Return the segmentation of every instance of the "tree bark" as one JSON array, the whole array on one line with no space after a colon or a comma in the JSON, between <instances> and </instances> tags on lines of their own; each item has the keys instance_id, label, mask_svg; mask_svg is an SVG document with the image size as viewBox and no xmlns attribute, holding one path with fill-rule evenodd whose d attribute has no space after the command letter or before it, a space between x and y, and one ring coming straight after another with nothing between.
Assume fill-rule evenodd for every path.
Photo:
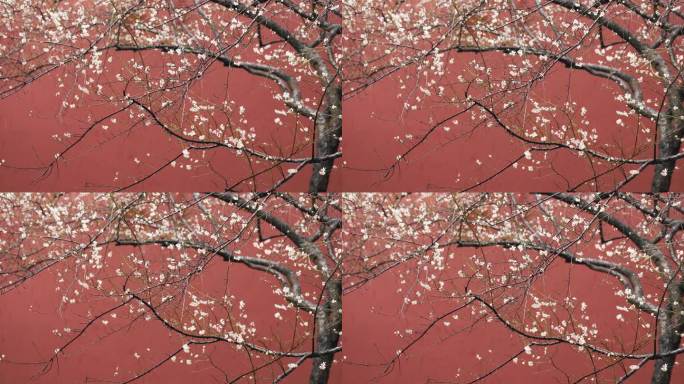
<instances>
[{"instance_id":1,"label":"tree bark","mask_svg":"<svg viewBox=\"0 0 684 384\"><path fill-rule=\"evenodd\" d=\"M337 347L342 329L342 303L341 299L342 287L341 280L337 278L332 278L328 283L326 287L326 298L324 303L318 309L316 315L316 351L325 351L333 349ZM310 384L327 384L329 377L335 352L331 352L315 357L312 361L313 365L310 377Z\"/></svg>"},{"instance_id":2,"label":"tree bark","mask_svg":"<svg viewBox=\"0 0 684 384\"><path fill-rule=\"evenodd\" d=\"M315 124L315 135L314 152L316 157L324 157L334 155L338 150L342 132L342 87L338 82L334 82L326 91L324 104L319 111ZM328 159L313 164L313 173L310 180L309 192L313 193L324 192L328 190L329 179L334 163L334 159Z\"/></svg>"},{"instance_id":3,"label":"tree bark","mask_svg":"<svg viewBox=\"0 0 684 384\"><path fill-rule=\"evenodd\" d=\"M655 361L654 372L652 378L652 384L669 384L671 380L671 376L675 361L677 355L672 355L660 358ZM679 347L681 340L681 336L677 329L672 329L673 327L666 333L661 333L658 339L659 352L664 353L672 351Z\"/></svg>"},{"instance_id":4,"label":"tree bark","mask_svg":"<svg viewBox=\"0 0 684 384\"><path fill-rule=\"evenodd\" d=\"M681 119L683 115L681 110L683 106L681 97L675 93L669 98L671 99L669 107L662 111L661 115L657 124L658 134L658 157L663 158L674 156L678 154L681 146L681 140L684 135L684 123ZM676 160L666 161L655 165L655 172L651 190L655 193L666 192L670 191L672 175L674 171Z\"/></svg>"},{"instance_id":5,"label":"tree bark","mask_svg":"<svg viewBox=\"0 0 684 384\"><path fill-rule=\"evenodd\" d=\"M677 350L680 346L682 333L684 332L684 316L682 313L682 302L681 298L684 293L684 286L681 281L677 281L668 288L668 304L661 308L657 321L658 327L658 352L662 354ZM652 379L652 384L670 384L672 373L677 355L670 355L656 359Z\"/></svg>"}]
</instances>

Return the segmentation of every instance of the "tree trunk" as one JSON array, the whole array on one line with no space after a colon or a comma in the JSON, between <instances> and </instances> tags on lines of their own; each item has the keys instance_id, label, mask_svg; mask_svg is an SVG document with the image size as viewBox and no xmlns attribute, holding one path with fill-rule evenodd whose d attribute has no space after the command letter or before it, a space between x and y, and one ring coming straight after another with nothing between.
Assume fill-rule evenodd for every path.
<instances>
[{"instance_id":1,"label":"tree trunk","mask_svg":"<svg viewBox=\"0 0 684 384\"><path fill-rule=\"evenodd\" d=\"M325 157L335 154L338 150L342 132L342 88L340 84L334 82L326 91L324 104L319 111L315 124L315 134L316 136L314 146L316 157ZM328 159L313 164L313 173L310 180L309 193L325 192L328 188L329 178L334 163L334 159Z\"/></svg>"},{"instance_id":2,"label":"tree trunk","mask_svg":"<svg viewBox=\"0 0 684 384\"><path fill-rule=\"evenodd\" d=\"M676 357L676 355L672 355L657 359L655 362L654 372L652 378L652 384L669 384L671 379L671 375ZM679 347L681 339L679 332L675 329L671 329L670 331L664 334L661 333L658 340L659 352L664 353L675 350Z\"/></svg>"},{"instance_id":3,"label":"tree trunk","mask_svg":"<svg viewBox=\"0 0 684 384\"><path fill-rule=\"evenodd\" d=\"M658 158L665 158L677 155L680 149L682 136L684 135L684 124L681 119L683 115L681 111L682 105L681 98L673 95L670 107L662 111L662 114L657 125L658 133ZM653 193L665 192L669 192L672 176L674 170L676 161L672 160L656 164L654 176L651 189ZM672 106L680 106L677 110Z\"/></svg>"},{"instance_id":4,"label":"tree trunk","mask_svg":"<svg viewBox=\"0 0 684 384\"><path fill-rule=\"evenodd\" d=\"M326 290L326 298L324 303L318 309L316 316L316 351L325 351L333 349L337 347L342 329L342 304L341 297L342 289L341 280L334 278L329 281ZM310 377L310 384L325 384L328 382L330 371L335 353L331 352L315 357L312 361L313 365Z\"/></svg>"},{"instance_id":5,"label":"tree trunk","mask_svg":"<svg viewBox=\"0 0 684 384\"><path fill-rule=\"evenodd\" d=\"M681 340L681 336L684 331L684 317L682 314L682 294L684 294L684 285L680 282L676 282L671 283L667 297L668 305L662 307L657 320L658 340L658 352L662 354L677 350L680 346ZM669 384L671 380L672 372L677 355L670 355L655 360L654 371L652 377L652 384Z\"/></svg>"}]
</instances>

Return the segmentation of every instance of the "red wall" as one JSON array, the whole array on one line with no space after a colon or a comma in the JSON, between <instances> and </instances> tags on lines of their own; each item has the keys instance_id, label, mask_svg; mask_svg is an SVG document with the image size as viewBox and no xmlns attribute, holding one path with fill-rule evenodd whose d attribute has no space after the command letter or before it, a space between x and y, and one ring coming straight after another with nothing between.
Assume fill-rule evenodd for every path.
<instances>
[{"instance_id":1,"label":"red wall","mask_svg":"<svg viewBox=\"0 0 684 384\"><path fill-rule=\"evenodd\" d=\"M496 127L472 129L467 119L447 133L440 128L391 172L386 171L398 154L406 150L412 142L400 145L393 137L409 134L419 137L435 122L455 112L453 107L437 105L428 100L420 104L417 111L401 111L405 96L399 97L399 74L378 83L344 102L343 158L339 159L329 189L337 191L438 191L466 189L491 176L523 153L526 148ZM107 132L97 128L45 175L45 169L25 169L46 166L56 153L63 151L69 141L57 142L51 136L66 132L81 133L91 120L111 112L112 108L97 101L84 101L84 106L71 111L60 111L61 98L54 95L57 89L56 73L37 81L18 93L0 101L0 154L5 163L0 169L0 190L110 190L129 185L153 172L179 153L183 147L154 127L131 127L124 114ZM248 125L256 127L263 142L270 146L272 154L279 148L286 150L294 142L301 142L302 134L293 140L294 119L288 121L289 127L273 129L274 105L271 97L272 85L244 74L215 65L195 87L197 92L210 100L223 100L225 94L247 107ZM589 107L588 119L601 135L603 144L620 145L631 151L633 135L616 126L614 110L625 109L612 100L617 87L579 72L557 70L535 89L540 97L560 102L578 100ZM534 171L520 170L533 163L523 160L519 169L511 168L480 186L476 190L535 191L566 190L593 174L589 162L566 151L555 151L545 158L539 153L534 153ZM246 160L221 150L209 152L203 157L193 155L199 162L189 171L170 167L134 186L132 190L187 191L222 189L251 174ZM650 190L650 169L628 185L627 190L641 191ZM291 191L306 191L308 175L304 171L284 187ZM288 167L260 176L257 183L260 189L270 186ZM600 179L601 189L613 185L623 176L613 173ZM676 171L671 190L684 189L684 178ZM594 190L587 183L583 190ZM241 189L251 189L246 183Z\"/></svg>"},{"instance_id":2,"label":"red wall","mask_svg":"<svg viewBox=\"0 0 684 384\"><path fill-rule=\"evenodd\" d=\"M454 309L454 303L433 297L413 306L402 306L403 293L397 293L401 273L406 277L412 266L399 270L395 270L346 295L344 301L343 351L336 355L338 363L333 367L331 383L368 383L465 382L483 374L522 348L527 342L512 334L498 322L474 321L467 310L458 312L459 320L451 319L448 327L440 323L393 365L387 366L397 349L403 349L412 338L398 337L394 332L410 329L417 333L429 324L429 319ZM68 338L55 336L51 330L67 327L77 330L88 320L88 312L99 313L111 302L95 295L78 304L60 306L54 273L45 273L0 298L0 353L5 355L0 365L0 383L68 383L83 382L85 378L121 381L145 369L184 343L183 339L169 332L158 323L138 320L129 326L125 310L117 310L118 316L106 327L98 323L62 354L56 363L43 372L44 365L30 363L46 360ZM580 267L569 268L566 264L555 263L535 285L540 293L552 296L569 295L587 303L592 321L597 323L602 336L613 341L609 344L617 348L616 339L630 346L636 317L625 313L626 323L616 322L614 307L625 303L614 295L615 281ZM271 292L269 278L239 266L216 262L208 267L197 283L217 294L227 287L228 292L247 302L249 319L257 323L260 335L281 337L286 342L292 330L291 314L284 322L274 321L274 304L283 304ZM223 381L223 374L211 365L209 358L232 378L249 367L245 355L224 346L208 347L205 354L194 346L190 354L200 353L190 366L170 362L141 381L145 383L167 382L174 383ZM483 382L526 383L536 379L542 382L565 381L564 375L552 365L551 361L571 377L576 378L591 371L592 363L588 355L565 347L549 348L549 355L527 367L528 355L522 355L518 364L511 364ZM304 382L309 369L304 367L285 382L291 383ZM633 378L634 383L648 382L648 367ZM602 378L609 379L622 375L616 370L608 370ZM456 250L457 260L471 255L468 250ZM682 375L681 368L676 368L674 382ZM449 268L453 272L460 265L456 260ZM273 374L266 368L262 378ZM139 360L133 356L136 352L142 356ZM116 252L129 251L120 247ZM156 254L149 250L148 258ZM604 363L595 359L598 367Z\"/></svg>"}]
</instances>

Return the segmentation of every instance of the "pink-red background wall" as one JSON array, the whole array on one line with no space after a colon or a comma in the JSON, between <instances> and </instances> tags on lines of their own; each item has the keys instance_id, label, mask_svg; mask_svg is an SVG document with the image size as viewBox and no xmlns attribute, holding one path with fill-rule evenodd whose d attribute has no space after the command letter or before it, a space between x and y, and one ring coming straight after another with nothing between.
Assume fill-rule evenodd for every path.
<instances>
[{"instance_id":1,"label":"pink-red background wall","mask_svg":"<svg viewBox=\"0 0 684 384\"><path fill-rule=\"evenodd\" d=\"M463 190L478 184L477 191L548 191L567 190L590 177L595 171L587 160L567 151L553 151L545 159L542 153L532 153L535 163L523 159L517 168L510 167L497 176L487 180L525 151L526 147L495 127L471 129L467 121L448 132L440 128L414 151L390 170L398 155L407 149L411 142L402 144L393 138L410 134L419 138L435 122L454 112L454 108L423 103L417 111L404 111L398 75L377 83L344 102L343 158L338 159L330 184L331 191L440 191ZM56 78L60 73L47 76L0 102L0 169L0 189L9 191L46 190L53 191L112 190L138 182L131 190L181 191L220 190L251 174L244 156L236 156L220 150L192 156L199 161L190 171L175 167L167 167L153 176L145 178L179 153L185 147L154 126L132 126L124 116L107 130L96 129L54 166L46 170L47 165L85 130L89 122L112 111L111 107L99 102L65 111L61 109L62 96L54 96L60 89ZM602 143L621 146L629 153L635 138L615 124L617 110L625 109L613 100L617 87L581 73L558 70L550 74L535 92L547 99L560 102L577 100L590 107L587 118L600 134ZM260 140L272 146L286 148L303 137L293 138L287 130L273 126L275 104L272 99L272 85L216 64L195 87L205 97L221 99L227 92L231 99L246 107L250 125L258 128ZM652 172L649 168L627 186L626 190L649 191ZM283 188L292 191L306 191L309 172L304 171ZM599 178L599 189L604 190L626 176L624 172L614 172ZM258 188L265 188L283 174L278 171L260 176ZM676 170L671 190L684 190L684 177ZM52 138L70 132L72 137L58 141ZM597 186L587 183L580 190L595 190Z\"/></svg>"},{"instance_id":2,"label":"pink-red background wall","mask_svg":"<svg viewBox=\"0 0 684 384\"><path fill-rule=\"evenodd\" d=\"M449 323L440 322L393 364L388 364L399 349L403 349L412 340L411 336L398 337L396 331L405 335L411 330L415 336L438 315L453 310L456 305L448 300L426 299L418 305L403 305L404 292L398 293L399 281L407 277L399 277L399 271L388 273L344 297L343 347L332 370L331 383L464 383L482 375L522 349L528 343L495 321L473 321L468 310L458 312L459 318L448 317ZM60 304L61 293L55 291L56 277L54 273L46 273L27 282L18 289L0 297L0 356L0 383L78 383L105 380L123 381L145 370L178 348L188 340L167 331L159 322L138 320L131 323L124 310L119 310L117 319L107 316L108 326L97 323L51 365L40 364L50 358L54 351L83 327L91 317L111 305L111 301L95 296L76 304ZM569 295L587 303L592 322L597 324L601 337L616 347L621 339L627 345L631 344L636 322L635 313L625 314L626 322L617 322L615 306L625 306L624 300L615 296L616 281L582 268L555 263L535 286L547 295ZM256 322L260 335L288 335L288 321L278 322L273 318L274 304L284 304L272 292L273 281L263 274L226 263L218 262L210 265L200 280L202 284L226 290L247 303L249 319ZM592 371L592 363L601 368L606 362L568 347L554 347L544 356L538 348L534 353L542 358L521 355L518 363L510 364L482 382L489 383L567 382L566 376L576 379ZM224 382L224 374L213 366L220 367L231 379L250 369L244 353L228 347L208 347L204 353L194 345L191 354L199 353L199 357L179 355L180 362L167 363L139 382L148 383ZM308 371L306 364L285 382L291 383L305 382ZM604 371L600 377L610 383L624 373L618 369ZM631 379L633 383L649 382L649 366ZM53 334L53 330L61 331L67 326L72 332L61 337ZM682 377L681 367L677 366L673 383ZM460 249L456 255L465 259L471 253ZM187 358L192 359L192 366L182 363ZM149 251L148 257L155 257L155 252ZM270 369L261 374L268 376Z\"/></svg>"}]
</instances>

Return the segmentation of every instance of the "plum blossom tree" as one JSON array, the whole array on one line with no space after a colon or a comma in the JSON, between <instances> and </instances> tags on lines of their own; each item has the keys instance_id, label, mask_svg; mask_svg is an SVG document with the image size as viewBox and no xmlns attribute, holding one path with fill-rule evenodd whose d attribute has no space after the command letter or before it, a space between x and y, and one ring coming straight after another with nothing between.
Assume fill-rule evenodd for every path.
<instances>
[{"instance_id":1,"label":"plum blossom tree","mask_svg":"<svg viewBox=\"0 0 684 384\"><path fill-rule=\"evenodd\" d=\"M519 170L548 170L569 179L573 171L551 161L556 152L564 152L563 163L573 163L573 170L586 163L590 170L580 181L566 181L565 190L587 189L604 191L623 186L642 174L651 179L651 191L658 192L679 188L671 182L679 161L684 128L683 99L684 92L682 39L684 15L679 1L585 0L517 1L480 0L468 1L363 1L344 2L353 9L345 19L345 38L354 41L356 65L348 67L349 95L364 91L382 79L395 76L400 86L405 118L412 113L430 111L427 123L415 122L404 123L407 132L396 136L404 148L385 169L390 171L410 162L420 147L441 148L447 143L471 140L475 131L501 131L519 152L502 166L487 164L486 176L469 185L462 181L449 190L463 190L480 187L501 173Z\"/></svg>"},{"instance_id":2,"label":"plum blossom tree","mask_svg":"<svg viewBox=\"0 0 684 384\"><path fill-rule=\"evenodd\" d=\"M459 179L446 189L468 190L481 187L504 172L556 173L555 183L567 191L627 188L634 180L650 178L652 192L671 191L680 154L683 116L682 43L684 14L678 1L458 1L447 0L237 1L157 2L127 1L21 1L2 4L3 28L0 35L1 97L6 97L49 74L59 77L62 108L82 111L92 105L108 106L99 115L91 114L86 125L57 136L65 144L46 169L51 170L88 138L112 126L125 125L130 130L152 125L181 145L176 155L157 164L147 164L146 174L116 185L115 189L140 184L167 167L178 166L196 171L208 152L229 153L241 172L226 179L224 189L265 190L280 187L302 172L309 178L309 191L326 191L335 160L341 156L342 103L390 76L400 83L399 100L385 103L402 103L401 119L427 112L425 121L404 120L405 132L395 131L400 150L390 164L362 164L363 168L391 172L419 157L414 152L441 150L446 142L459 146L479 131L493 132L482 159L505 157L506 162L487 163L477 159L474 169L487 168L474 182ZM250 86L217 86L216 74L236 74L265 86L270 99L255 104L244 90ZM355 135L364 135L370 120L356 130ZM220 96L204 88L221 87ZM501 149L511 144L516 156ZM581 168L582 178L570 177Z\"/></svg>"},{"instance_id":3,"label":"plum blossom tree","mask_svg":"<svg viewBox=\"0 0 684 384\"><path fill-rule=\"evenodd\" d=\"M428 333L447 326L461 315L461 326L452 326L452 337L479 321L498 323L521 340L520 350L501 362L492 362L486 372L462 379L472 384L493 375L508 365L547 362L562 372L564 364L556 365L553 351L568 346L591 359L593 368L579 377L565 376L570 383L586 380L624 382L650 363L652 383L669 383L679 355L684 353L681 338L684 332L682 250L683 211L681 194L636 195L620 193L572 194L553 193L542 195L488 194L435 194L400 196L369 195L356 197L366 223L354 233L365 241L358 254L374 255L368 270L374 277L394 269L402 269L400 289L409 308L424 302L449 300L453 304L442 312L431 311L427 325L414 328L401 334L405 339L392 364L411 352ZM602 281L605 290L585 297L576 297L577 287L572 275L593 274L593 279ZM605 302L615 302L615 313L609 310ZM392 228L387 235L376 229L381 227ZM593 299L603 303L593 310ZM609 330L630 329L624 333Z\"/></svg>"},{"instance_id":4,"label":"plum blossom tree","mask_svg":"<svg viewBox=\"0 0 684 384\"><path fill-rule=\"evenodd\" d=\"M226 181L226 189L263 190L282 185L304 169L311 168L310 191L325 191L341 139L341 82L336 66L339 61L334 44L341 31L340 12L335 1L195 1L23 1L2 3L0 13L4 21L0 36L0 98L8 97L39 79L49 75L58 77L63 110L82 110L94 105L106 105L108 110L89 116L86 126L58 135L59 140L65 140L64 149L54 155L46 170L53 168L88 137L118 125L139 130L147 126L155 126L179 144L178 155L148 170L146 174L117 188L125 188L141 183L162 170L180 163L188 169L202 160L207 152L228 152L235 162L245 163L246 175ZM251 84L262 84L267 92L256 108L259 115L270 109L272 124L253 125L248 119L248 103L243 89L233 91L229 84L217 97L202 89L216 83L215 71L238 72L251 79Z\"/></svg>"},{"instance_id":5,"label":"plum blossom tree","mask_svg":"<svg viewBox=\"0 0 684 384\"><path fill-rule=\"evenodd\" d=\"M342 304L341 271L335 236L341 225L335 196L297 195L238 195L226 193L206 195L141 194L85 195L18 194L2 196L2 256L0 260L0 288L4 294L41 274L55 273L59 283L57 289L65 306L84 302L89 306L85 321L77 327L57 331L62 341L46 364L48 368L73 349L98 326L115 327L112 318L118 315L120 320L155 322L180 339L179 345L154 358L147 368L122 381L134 382L170 364L183 362L188 364L209 346L229 346L248 355L250 362L245 369L230 360L217 363L214 367L225 373L226 380L252 379L279 382L292 374L305 363L311 363L310 383L327 383L336 353L340 351ZM221 276L228 264L246 267L239 273L266 276L262 281L273 292L275 311L270 319L287 324L287 333L269 334L269 326L250 316L250 307L268 300L268 296L258 297L255 305L243 291L243 297L227 289L231 278ZM134 251L125 255L112 249L122 247ZM246 292L256 289L251 282Z\"/></svg>"},{"instance_id":6,"label":"plum blossom tree","mask_svg":"<svg viewBox=\"0 0 684 384\"><path fill-rule=\"evenodd\" d=\"M619 192L591 194L365 194L295 195L276 193L255 194L23 194L2 196L2 249L0 267L2 294L32 283L38 276L52 273L58 282L57 291L65 306L87 305L87 315L78 327L58 331L60 343L47 361L48 367L84 345L87 337L117 314L122 322L151 321L177 337L178 344L147 360L147 366L121 382L133 382L179 361L196 360L211 346L245 353L252 362L239 372L239 364L218 361L212 364L230 380L281 381L310 365L309 382L324 383L335 373L336 353L341 351L342 305L345 296L362 288L374 289L379 278L394 272L399 278L390 280L407 316L416 312L421 320L397 331L396 355L385 363L389 369L425 343L431 332L447 327L452 338L479 324L499 325L514 337L511 345L495 345L505 351L520 348L501 362L492 362L484 373L456 364L464 376L457 381L478 382L512 365L550 364L561 373L565 370L557 354L587 356L586 372L567 380L625 381L648 369L654 383L671 383L682 348L682 234L684 215L680 194L633 195ZM574 276L586 274L600 283L600 290L582 296ZM264 313L251 308L272 300L276 312L266 312L284 331L274 332L264 325ZM246 292L227 290L238 276L258 274L268 278L246 282ZM243 266L230 277L222 276L230 265ZM273 295L249 296L261 286ZM355 343L353 334L344 343Z\"/></svg>"}]
</instances>

